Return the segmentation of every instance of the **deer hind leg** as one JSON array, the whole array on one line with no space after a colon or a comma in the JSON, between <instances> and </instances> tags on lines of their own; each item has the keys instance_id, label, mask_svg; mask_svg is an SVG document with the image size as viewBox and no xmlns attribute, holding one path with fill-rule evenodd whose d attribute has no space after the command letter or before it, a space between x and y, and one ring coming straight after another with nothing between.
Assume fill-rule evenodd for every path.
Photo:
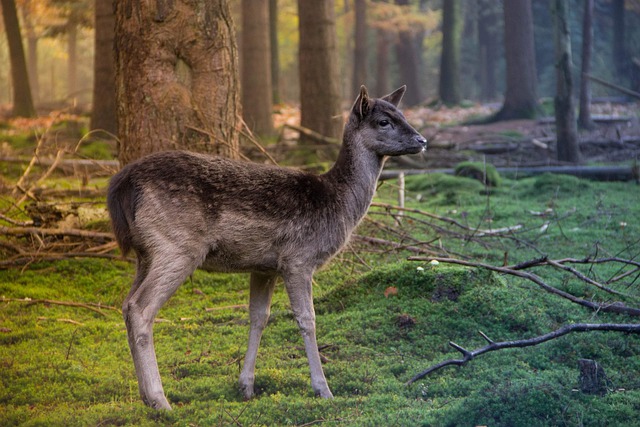
<instances>
[{"instance_id":1,"label":"deer hind leg","mask_svg":"<svg viewBox=\"0 0 640 427\"><path fill-rule=\"evenodd\" d=\"M255 367L258 350L263 331L269 319L271 302L272 297L276 281L276 276L271 274L252 273L250 280L250 302L249 306L250 316L250 329L248 346L242 371L239 380L239 385L245 399L250 399L254 394Z\"/></svg>"},{"instance_id":2,"label":"deer hind leg","mask_svg":"<svg viewBox=\"0 0 640 427\"><path fill-rule=\"evenodd\" d=\"M140 394L145 404L155 409L172 409L165 396L158 369L153 340L153 325L156 314L162 306L184 281L197 268L192 258L176 256L172 258L140 259L138 263L138 271L131 289L123 304L123 316L126 324L128 341L137 375Z\"/></svg>"},{"instance_id":3,"label":"deer hind leg","mask_svg":"<svg viewBox=\"0 0 640 427\"><path fill-rule=\"evenodd\" d=\"M311 383L313 389L316 395L325 398L334 398L329 388L323 371L316 339L315 314L312 297L312 274L301 273L303 274L288 274L284 276L286 290L289 296L291 307L295 318L300 328L304 343L310 369Z\"/></svg>"}]
</instances>

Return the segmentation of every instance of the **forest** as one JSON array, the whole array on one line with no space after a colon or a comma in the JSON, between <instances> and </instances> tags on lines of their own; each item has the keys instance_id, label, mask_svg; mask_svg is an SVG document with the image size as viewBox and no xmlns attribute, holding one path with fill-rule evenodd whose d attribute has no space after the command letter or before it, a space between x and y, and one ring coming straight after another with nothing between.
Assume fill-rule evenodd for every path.
<instances>
[{"instance_id":1,"label":"forest","mask_svg":"<svg viewBox=\"0 0 640 427\"><path fill-rule=\"evenodd\" d=\"M0 71L0 425L236 425L535 426L640 425L640 202L640 0L132 0L0 0ZM141 365L131 318L135 274L149 274L143 253L122 251L109 218L107 190L114 175L154 153L182 150L228 158L256 176L248 184L230 172L222 190L252 213L250 191L270 195L255 217L277 210L288 217L298 202L280 203L289 186L277 190L259 173L285 168L290 177L307 176L308 210L321 209L314 179L334 176L353 146L354 120L365 120L369 105L398 104L391 128L415 131L412 142L427 140L426 150L376 153L381 171L372 182L373 200L344 248L309 280L315 303L314 339L310 342L286 276L273 282L257 359L251 363L256 275L193 271L150 321L151 349L162 384ZM165 236L208 234L207 222L183 233L181 226L194 209L164 210L159 202L154 222ZM198 185L198 170L180 175L177 161L159 178L174 177L167 189ZM298 238L319 241L334 231L320 228ZM316 356L331 391L318 391ZM160 384L162 403L150 398L151 384ZM246 377L249 364L256 364L248 393ZM249 229L253 223L230 223L228 229Z\"/></svg>"}]
</instances>

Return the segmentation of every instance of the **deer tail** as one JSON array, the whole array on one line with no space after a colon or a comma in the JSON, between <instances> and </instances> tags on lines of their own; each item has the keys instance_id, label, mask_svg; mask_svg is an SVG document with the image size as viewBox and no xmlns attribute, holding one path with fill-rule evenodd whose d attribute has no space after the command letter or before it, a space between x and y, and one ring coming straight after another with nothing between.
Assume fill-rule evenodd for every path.
<instances>
[{"instance_id":1,"label":"deer tail","mask_svg":"<svg viewBox=\"0 0 640 427\"><path fill-rule=\"evenodd\" d=\"M128 168L125 168L115 175L111 179L107 195L107 206L111 220L112 229L123 256L127 255L132 247L132 238L131 227L135 214L135 187L131 180Z\"/></svg>"}]
</instances>

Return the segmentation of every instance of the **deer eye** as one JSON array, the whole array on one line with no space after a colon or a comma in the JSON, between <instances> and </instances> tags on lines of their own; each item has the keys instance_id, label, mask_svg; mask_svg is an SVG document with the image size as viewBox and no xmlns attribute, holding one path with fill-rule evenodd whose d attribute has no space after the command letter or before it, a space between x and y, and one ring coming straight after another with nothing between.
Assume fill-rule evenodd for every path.
<instances>
[{"instance_id":1,"label":"deer eye","mask_svg":"<svg viewBox=\"0 0 640 427\"><path fill-rule=\"evenodd\" d=\"M378 122L379 126L384 127L389 126L389 124L390 124L388 120L383 119Z\"/></svg>"}]
</instances>

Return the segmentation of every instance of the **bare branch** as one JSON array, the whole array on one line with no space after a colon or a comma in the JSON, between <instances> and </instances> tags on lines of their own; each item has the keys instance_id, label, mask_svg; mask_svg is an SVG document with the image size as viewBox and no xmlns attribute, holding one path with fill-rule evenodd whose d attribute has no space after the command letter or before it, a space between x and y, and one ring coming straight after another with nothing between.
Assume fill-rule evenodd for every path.
<instances>
[{"instance_id":1,"label":"bare branch","mask_svg":"<svg viewBox=\"0 0 640 427\"><path fill-rule=\"evenodd\" d=\"M36 304L46 304L66 306L84 308L95 312L103 316L107 315L99 309L105 309L115 311L120 313L120 310L118 308L97 303L83 303L67 301L61 301L46 299L34 299L26 298L22 299L12 298L0 297L0 302L18 302L25 303L29 305Z\"/></svg>"},{"instance_id":2,"label":"bare branch","mask_svg":"<svg viewBox=\"0 0 640 427\"><path fill-rule=\"evenodd\" d=\"M506 267L498 267L487 264L450 258L432 257L409 257L408 260L429 262L435 260L439 262L455 264L477 268L482 268L527 279L533 282L547 292L560 296L574 303L591 309L595 311L606 312L636 316L640 316L640 308L630 307L621 302L616 302L607 304L590 301L582 299L548 284L539 276L530 272L522 271L521 265L527 264L527 267L541 264L524 263L518 266L519 269Z\"/></svg>"},{"instance_id":3,"label":"bare branch","mask_svg":"<svg viewBox=\"0 0 640 427\"><path fill-rule=\"evenodd\" d=\"M512 341L496 342L489 339L484 333L479 332L490 344L475 350L470 351L452 342L448 343L463 355L463 359L449 359L432 366L412 377L405 385L409 385L422 378L438 370L447 366L462 366L476 357L489 352L510 348L520 348L534 346L560 337L575 332L602 331L613 331L631 333L640 333L640 324L588 324L581 323L566 325L552 332L532 338Z\"/></svg>"}]
</instances>

